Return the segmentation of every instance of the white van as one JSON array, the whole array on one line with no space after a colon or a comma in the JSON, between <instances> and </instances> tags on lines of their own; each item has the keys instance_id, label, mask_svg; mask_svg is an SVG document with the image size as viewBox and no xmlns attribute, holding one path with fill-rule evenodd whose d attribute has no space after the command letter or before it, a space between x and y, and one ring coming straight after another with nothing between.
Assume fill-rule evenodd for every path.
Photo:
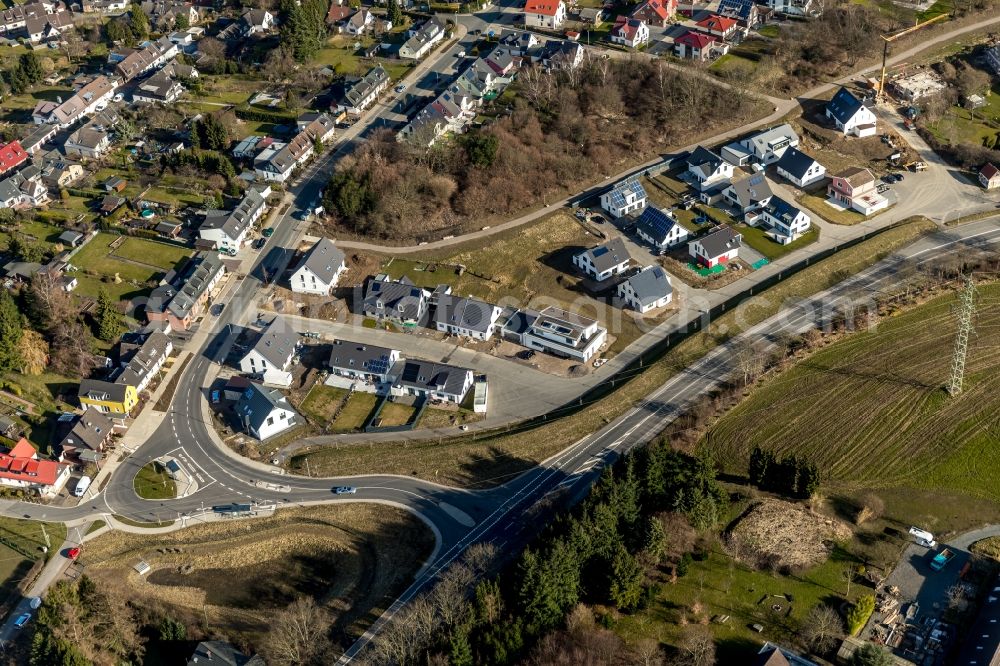
<instances>
[{"instance_id":1,"label":"white van","mask_svg":"<svg viewBox=\"0 0 1000 666\"><path fill-rule=\"evenodd\" d=\"M78 482L73 492L74 496L78 497L82 497L87 490L91 484L92 480L89 476L83 476Z\"/></svg>"}]
</instances>

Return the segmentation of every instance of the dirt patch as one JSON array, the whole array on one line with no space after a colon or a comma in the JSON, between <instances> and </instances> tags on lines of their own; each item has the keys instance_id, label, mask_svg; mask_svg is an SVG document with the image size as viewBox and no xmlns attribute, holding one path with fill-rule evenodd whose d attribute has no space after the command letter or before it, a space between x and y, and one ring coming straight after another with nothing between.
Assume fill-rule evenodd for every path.
<instances>
[{"instance_id":1,"label":"dirt patch","mask_svg":"<svg viewBox=\"0 0 1000 666\"><path fill-rule=\"evenodd\" d=\"M827 559L836 543L849 540L852 536L852 530L846 523L829 517L812 513L803 506L780 500L764 500L750 507L729 532L728 536L734 556L756 566L800 570L819 564Z\"/></svg>"},{"instance_id":2,"label":"dirt patch","mask_svg":"<svg viewBox=\"0 0 1000 666\"><path fill-rule=\"evenodd\" d=\"M421 523L404 511L385 506L355 504L343 506L283 510L268 518L215 522L164 535L140 535L112 532L88 542L83 560L89 575L98 580L124 580L134 597L149 605L166 606L176 615L200 619L228 635L238 633L253 643L266 631L276 612L301 595L310 595L333 612L335 640L356 635L408 583L432 547L432 538ZM153 570L144 578L131 569L140 559L149 563Z\"/></svg>"}]
</instances>

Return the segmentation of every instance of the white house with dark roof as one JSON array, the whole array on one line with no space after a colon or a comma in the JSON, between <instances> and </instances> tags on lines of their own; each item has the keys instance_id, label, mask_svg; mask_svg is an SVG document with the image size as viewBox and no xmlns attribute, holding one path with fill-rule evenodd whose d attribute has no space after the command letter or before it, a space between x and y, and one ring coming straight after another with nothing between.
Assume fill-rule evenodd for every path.
<instances>
[{"instance_id":1,"label":"white house with dark roof","mask_svg":"<svg viewBox=\"0 0 1000 666\"><path fill-rule=\"evenodd\" d=\"M511 319L520 322L518 331L509 331L505 327L505 335L514 339L525 347L551 354L558 357L576 360L585 363L598 354L602 345L607 341L607 331L595 320L554 307L548 307L539 312L521 311Z\"/></svg>"},{"instance_id":2,"label":"white house with dark roof","mask_svg":"<svg viewBox=\"0 0 1000 666\"><path fill-rule=\"evenodd\" d=\"M599 281L605 280L615 275L624 273L628 268L631 257L624 243L620 237L616 237L607 243L584 251L573 257L573 264L590 278Z\"/></svg>"},{"instance_id":3,"label":"white house with dark roof","mask_svg":"<svg viewBox=\"0 0 1000 666\"><path fill-rule=\"evenodd\" d=\"M766 205L754 213L747 216L746 221L749 226L766 228L766 234L781 244L787 244L795 240L808 231L811 226L811 217L802 209L777 196L773 196Z\"/></svg>"},{"instance_id":4,"label":"white house with dark roof","mask_svg":"<svg viewBox=\"0 0 1000 666\"><path fill-rule=\"evenodd\" d=\"M280 317L276 317L262 332L256 343L244 356L240 362L240 368L243 373L260 378L264 384L286 387L291 386L292 379L291 366L299 345L299 335Z\"/></svg>"},{"instance_id":5,"label":"white house with dark roof","mask_svg":"<svg viewBox=\"0 0 1000 666\"><path fill-rule=\"evenodd\" d=\"M637 179L629 179L616 184L613 188L602 194L600 200L602 209L614 219L620 218L634 212L640 212L646 207L647 195L643 186Z\"/></svg>"},{"instance_id":6,"label":"white house with dark roof","mask_svg":"<svg viewBox=\"0 0 1000 666\"><path fill-rule=\"evenodd\" d=\"M443 40L445 33L444 27L436 17L432 17L407 31L407 40L400 47L398 56L402 59L417 60L421 59L433 49L434 45Z\"/></svg>"},{"instance_id":7,"label":"white house with dark roof","mask_svg":"<svg viewBox=\"0 0 1000 666\"><path fill-rule=\"evenodd\" d=\"M672 285L669 277L662 267L654 265L646 267L619 284L617 290L617 296L627 306L642 314L654 309L666 306L672 299Z\"/></svg>"},{"instance_id":8,"label":"white house with dark roof","mask_svg":"<svg viewBox=\"0 0 1000 666\"><path fill-rule=\"evenodd\" d=\"M160 331L154 330L146 336L140 346L123 359L122 370L115 379L115 384L125 384L134 387L139 394L146 389L162 368L173 349L172 341L167 335Z\"/></svg>"},{"instance_id":9,"label":"white house with dark roof","mask_svg":"<svg viewBox=\"0 0 1000 666\"><path fill-rule=\"evenodd\" d=\"M699 145L687 158L687 172L695 183L699 190L704 191L727 182L733 177L734 169L733 165L717 154Z\"/></svg>"},{"instance_id":10,"label":"white house with dark roof","mask_svg":"<svg viewBox=\"0 0 1000 666\"><path fill-rule=\"evenodd\" d=\"M243 247L254 224L263 216L267 209L266 200L271 193L269 185L258 188L252 187L247 190L243 198L233 211L207 210L205 219L199 228L199 237L203 240L215 243L215 248L225 252L237 252Z\"/></svg>"},{"instance_id":11,"label":"white house with dark roof","mask_svg":"<svg viewBox=\"0 0 1000 666\"><path fill-rule=\"evenodd\" d=\"M474 383L474 372L469 369L445 364L413 359L399 361L391 371L392 386L389 393L394 396L416 396L434 400L440 400L460 404Z\"/></svg>"},{"instance_id":12,"label":"white house with dark roof","mask_svg":"<svg viewBox=\"0 0 1000 666\"><path fill-rule=\"evenodd\" d=\"M459 297L449 294L440 294L437 298L434 315L435 326L438 331L445 332L451 335L469 337L479 340L488 340L493 336L497 321L502 309L495 305L470 297Z\"/></svg>"},{"instance_id":13,"label":"white house with dark roof","mask_svg":"<svg viewBox=\"0 0 1000 666\"><path fill-rule=\"evenodd\" d=\"M609 35L610 40L614 43L626 46L632 48L638 48L649 43L650 36L650 32L646 23L642 19L620 15L617 19Z\"/></svg>"},{"instance_id":14,"label":"white house with dark roof","mask_svg":"<svg viewBox=\"0 0 1000 666\"><path fill-rule=\"evenodd\" d=\"M337 339L333 341L328 366L334 374L364 381L382 383L389 381L390 372L400 359L400 351L359 342L355 342Z\"/></svg>"},{"instance_id":15,"label":"white house with dark roof","mask_svg":"<svg viewBox=\"0 0 1000 666\"><path fill-rule=\"evenodd\" d=\"M55 124L62 128L67 128L82 118L93 113L111 101L117 87L117 82L104 76L98 76L83 86L72 96L60 103L46 100L39 101L33 111L32 116L35 124Z\"/></svg>"},{"instance_id":16,"label":"white house with dark roof","mask_svg":"<svg viewBox=\"0 0 1000 666\"><path fill-rule=\"evenodd\" d=\"M648 243L656 250L662 253L668 249L685 241L689 235L687 229L680 225L675 217L671 212L651 206L647 206L636 223L636 233L639 238Z\"/></svg>"},{"instance_id":17,"label":"white house with dark roof","mask_svg":"<svg viewBox=\"0 0 1000 666\"><path fill-rule=\"evenodd\" d=\"M797 147L799 143L799 136L789 124L785 123L781 125L761 131L741 140L740 144L750 153L752 160L759 164L768 165L777 162L788 148Z\"/></svg>"},{"instance_id":18,"label":"white house with dark roof","mask_svg":"<svg viewBox=\"0 0 1000 666\"><path fill-rule=\"evenodd\" d=\"M351 115L358 116L378 99L379 94L387 88L390 82L388 74L381 65L377 65L368 71L364 76L350 84L344 90L342 96L331 105L331 110L335 113L345 112Z\"/></svg>"},{"instance_id":19,"label":"white house with dark roof","mask_svg":"<svg viewBox=\"0 0 1000 666\"><path fill-rule=\"evenodd\" d=\"M801 188L822 181L826 176L826 168L815 159L796 148L789 148L775 165L778 174L790 182Z\"/></svg>"},{"instance_id":20,"label":"white house with dark roof","mask_svg":"<svg viewBox=\"0 0 1000 666\"><path fill-rule=\"evenodd\" d=\"M413 282L404 276L395 281L385 274L379 274L369 282L362 304L362 313L377 320L389 320L407 324L420 322L427 313L429 300L431 295L427 290L416 286Z\"/></svg>"},{"instance_id":21,"label":"white house with dark roof","mask_svg":"<svg viewBox=\"0 0 1000 666\"><path fill-rule=\"evenodd\" d=\"M345 256L343 252L337 248L331 239L321 238L305 255L302 262L292 275L290 281L291 290L296 293L302 293L322 295L328 295L337 284L340 276L346 269Z\"/></svg>"},{"instance_id":22,"label":"white house with dark roof","mask_svg":"<svg viewBox=\"0 0 1000 666\"><path fill-rule=\"evenodd\" d=\"M217 252L199 252L189 260L181 275L170 281L166 280L152 291L147 302L145 311L147 319L150 323L167 322L173 330L188 330L210 301L225 273L225 265Z\"/></svg>"},{"instance_id":23,"label":"white house with dark roof","mask_svg":"<svg viewBox=\"0 0 1000 666\"><path fill-rule=\"evenodd\" d=\"M979 171L977 175L980 183L986 190L991 190L1000 188L1000 170L993 163L986 163Z\"/></svg>"},{"instance_id":24,"label":"white house with dark roof","mask_svg":"<svg viewBox=\"0 0 1000 666\"><path fill-rule=\"evenodd\" d=\"M262 441L277 435L296 425L298 421L298 415L289 403L286 397L278 390L251 383L246 389L236 405L236 413L245 432Z\"/></svg>"},{"instance_id":25,"label":"white house with dark roof","mask_svg":"<svg viewBox=\"0 0 1000 666\"><path fill-rule=\"evenodd\" d=\"M877 117L865 102L859 99L845 87L841 87L832 99L827 103L825 111L826 117L832 121L837 129L845 135L860 137L873 136L877 131Z\"/></svg>"},{"instance_id":26,"label":"white house with dark roof","mask_svg":"<svg viewBox=\"0 0 1000 666\"><path fill-rule=\"evenodd\" d=\"M767 179L763 172L751 174L735 180L724 190L723 195L726 202L737 210L741 216L758 209L767 204L773 195Z\"/></svg>"},{"instance_id":27,"label":"white house with dark roof","mask_svg":"<svg viewBox=\"0 0 1000 666\"><path fill-rule=\"evenodd\" d=\"M710 268L727 263L737 258L742 242L742 235L735 231L729 225L721 225L705 235L690 241L688 245L689 253L699 265Z\"/></svg>"}]
</instances>

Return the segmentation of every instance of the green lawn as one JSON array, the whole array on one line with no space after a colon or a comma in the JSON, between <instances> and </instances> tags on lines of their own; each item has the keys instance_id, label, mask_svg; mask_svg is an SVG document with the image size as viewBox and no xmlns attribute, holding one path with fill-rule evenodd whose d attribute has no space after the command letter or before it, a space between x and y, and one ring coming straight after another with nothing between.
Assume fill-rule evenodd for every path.
<instances>
[{"instance_id":1,"label":"green lawn","mask_svg":"<svg viewBox=\"0 0 1000 666\"><path fill-rule=\"evenodd\" d=\"M134 478L134 490L139 497L150 500L171 499L177 496L176 482L167 474L165 467L154 461L141 468Z\"/></svg>"},{"instance_id":2,"label":"green lawn","mask_svg":"<svg viewBox=\"0 0 1000 666\"><path fill-rule=\"evenodd\" d=\"M50 223L42 219L33 219L33 220L20 223L17 228L16 234L21 235L28 243L40 245L47 251L51 250L57 241L58 236L66 229ZM0 245L6 248L14 234L7 232L0 232Z\"/></svg>"},{"instance_id":3,"label":"green lawn","mask_svg":"<svg viewBox=\"0 0 1000 666\"><path fill-rule=\"evenodd\" d=\"M75 293L94 298L102 286L118 298L139 295L149 289L147 283L163 274L169 269L178 267L185 258L191 255L190 250L152 240L133 237L127 237L121 245L114 249L110 247L111 243L120 238L117 234L101 232L74 255L72 263L79 269L74 275L80 283ZM110 279L106 281L101 278L112 278L117 274L122 281L116 284Z\"/></svg>"},{"instance_id":4,"label":"green lawn","mask_svg":"<svg viewBox=\"0 0 1000 666\"><path fill-rule=\"evenodd\" d=\"M928 125L928 129L940 140L947 143L957 144L966 143L977 145L982 145L984 139L990 138L1000 135L1000 83L995 83L992 88L992 94L985 96L986 105L973 111L959 106L950 107L942 118L932 124Z\"/></svg>"},{"instance_id":5,"label":"green lawn","mask_svg":"<svg viewBox=\"0 0 1000 666\"><path fill-rule=\"evenodd\" d=\"M773 38L777 38L780 34L781 31L779 26L775 25L766 25L756 30L762 37Z\"/></svg>"},{"instance_id":6,"label":"green lawn","mask_svg":"<svg viewBox=\"0 0 1000 666\"><path fill-rule=\"evenodd\" d=\"M849 226L857 224L864 221L866 217L853 209L839 210L829 205L824 197L811 194L803 194L796 200L801 204L822 218L832 223L842 225Z\"/></svg>"},{"instance_id":7,"label":"green lawn","mask_svg":"<svg viewBox=\"0 0 1000 666\"><path fill-rule=\"evenodd\" d=\"M401 403L389 401L391 402L386 402L379 414L380 426L383 427L404 425L410 421L416 410L413 406Z\"/></svg>"},{"instance_id":8,"label":"green lawn","mask_svg":"<svg viewBox=\"0 0 1000 666\"><path fill-rule=\"evenodd\" d=\"M333 425L332 430L339 432L351 432L361 429L377 403L378 399L374 394L359 392L355 392L351 396L343 410Z\"/></svg>"},{"instance_id":9,"label":"green lawn","mask_svg":"<svg viewBox=\"0 0 1000 666\"><path fill-rule=\"evenodd\" d=\"M772 261L814 242L819 239L819 229L814 226L799 238L786 245L779 244L766 235L764 229L751 227L741 224L736 226L737 231L743 236L743 242Z\"/></svg>"},{"instance_id":10,"label":"green lawn","mask_svg":"<svg viewBox=\"0 0 1000 666\"><path fill-rule=\"evenodd\" d=\"M115 257L151 265L166 270L176 269L191 255L191 251L186 248L153 240L130 237L113 252Z\"/></svg>"},{"instance_id":11,"label":"green lawn","mask_svg":"<svg viewBox=\"0 0 1000 666\"><path fill-rule=\"evenodd\" d=\"M334 411L348 393L345 389L318 384L313 387L299 408L302 413L316 423L321 424L327 423L333 415Z\"/></svg>"},{"instance_id":12,"label":"green lawn","mask_svg":"<svg viewBox=\"0 0 1000 666\"><path fill-rule=\"evenodd\" d=\"M48 557L59 556L57 550L65 540L67 531L65 525L57 523L45 523L4 517L0 519L0 535L6 543L0 542L0 603L6 602L9 597L16 593L17 587L27 575L35 560L44 557L41 548L48 548ZM23 553L28 553L32 557L27 557Z\"/></svg>"}]
</instances>

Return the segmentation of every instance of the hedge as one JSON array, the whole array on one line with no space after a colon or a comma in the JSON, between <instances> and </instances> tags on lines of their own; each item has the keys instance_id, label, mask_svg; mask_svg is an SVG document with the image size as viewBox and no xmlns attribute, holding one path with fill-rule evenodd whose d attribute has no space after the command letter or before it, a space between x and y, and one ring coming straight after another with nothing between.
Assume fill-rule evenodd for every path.
<instances>
[{"instance_id":1,"label":"hedge","mask_svg":"<svg viewBox=\"0 0 1000 666\"><path fill-rule=\"evenodd\" d=\"M273 112L269 112L253 109L246 107L237 107L235 111L236 118L257 122L264 122L278 124L282 124L295 122L295 116L288 114Z\"/></svg>"},{"instance_id":2,"label":"hedge","mask_svg":"<svg viewBox=\"0 0 1000 666\"><path fill-rule=\"evenodd\" d=\"M847 613L848 632L851 636L855 636L862 630L875 609L875 597L871 594L860 597Z\"/></svg>"}]
</instances>

